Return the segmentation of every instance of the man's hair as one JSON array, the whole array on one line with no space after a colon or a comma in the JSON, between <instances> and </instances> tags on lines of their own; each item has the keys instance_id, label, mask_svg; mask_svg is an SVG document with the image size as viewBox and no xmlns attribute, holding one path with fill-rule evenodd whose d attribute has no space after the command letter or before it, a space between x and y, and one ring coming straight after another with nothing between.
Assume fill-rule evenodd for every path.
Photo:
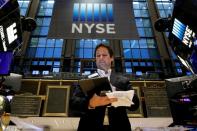
<instances>
[{"instance_id":1,"label":"man's hair","mask_svg":"<svg viewBox=\"0 0 197 131\"><path fill-rule=\"evenodd\" d=\"M102 43L100 44L98 44L95 49L94 53L94 57L96 57L96 50L97 52L98 48L103 47L107 49L109 53L110 57L113 57L114 53L113 55L113 50L110 48L111 47L106 45Z\"/></svg>"}]
</instances>

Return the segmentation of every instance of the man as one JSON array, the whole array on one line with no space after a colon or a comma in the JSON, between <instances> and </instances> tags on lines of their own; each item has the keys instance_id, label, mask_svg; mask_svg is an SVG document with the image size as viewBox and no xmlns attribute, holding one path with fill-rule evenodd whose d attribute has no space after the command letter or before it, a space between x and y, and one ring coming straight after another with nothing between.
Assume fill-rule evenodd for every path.
<instances>
[{"instance_id":1,"label":"man","mask_svg":"<svg viewBox=\"0 0 197 131\"><path fill-rule=\"evenodd\" d=\"M127 114L126 109L129 107L110 107L109 105L117 100L116 98L112 98L110 99L106 96L100 96L95 93L95 94L90 97L91 96L85 96L80 90L80 88L76 88L78 89L73 92L73 96L71 99L71 107L77 107L78 104L78 108L83 109L84 113L81 117L79 122L78 131L105 131L105 129L103 125L105 114L106 108L108 108L108 113L107 111L109 122L109 126L108 130L111 131L131 131L131 127ZM112 71L111 66L114 59L113 52L111 48L110 47L103 44L98 44L95 50L95 52L97 71L99 77L108 77L109 80L111 84L111 91L122 90L124 91L132 89L129 81L127 78L117 74ZM139 100L135 94L133 99L134 105L128 108L131 110L135 110L138 108L139 104Z\"/></svg>"}]
</instances>

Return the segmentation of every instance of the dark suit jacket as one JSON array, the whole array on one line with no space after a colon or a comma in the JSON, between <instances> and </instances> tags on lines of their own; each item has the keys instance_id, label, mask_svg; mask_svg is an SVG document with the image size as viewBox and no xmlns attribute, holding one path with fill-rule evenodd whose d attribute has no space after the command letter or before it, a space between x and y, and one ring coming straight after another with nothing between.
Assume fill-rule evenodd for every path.
<instances>
[{"instance_id":1,"label":"dark suit jacket","mask_svg":"<svg viewBox=\"0 0 197 131\"><path fill-rule=\"evenodd\" d=\"M105 111L107 107L107 106L96 107L95 109L88 109L88 105L89 99L92 97L88 96L85 96L81 90L79 86L75 86L72 95L70 103L70 108L74 110L79 110L81 111L80 116L81 116L78 128L78 131L104 131L104 127L103 124L105 115ZM112 131L131 131L131 127L127 114L126 109L133 110L134 110L138 109L139 105L139 100L137 96L138 95L134 95L133 101L134 103L135 104L130 107L118 107L116 108L112 107L108 107L108 111L109 125L109 130ZM132 89L131 85L128 78L118 74L114 73L112 73L110 77L110 81L113 86L117 87L116 90L122 90L124 91Z\"/></svg>"}]
</instances>

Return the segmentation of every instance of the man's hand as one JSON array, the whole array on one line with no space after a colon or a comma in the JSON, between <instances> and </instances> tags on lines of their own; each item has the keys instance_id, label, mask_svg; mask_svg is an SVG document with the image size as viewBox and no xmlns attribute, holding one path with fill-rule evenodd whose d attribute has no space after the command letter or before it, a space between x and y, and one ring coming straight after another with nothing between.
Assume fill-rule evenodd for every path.
<instances>
[{"instance_id":1,"label":"man's hand","mask_svg":"<svg viewBox=\"0 0 197 131\"><path fill-rule=\"evenodd\" d=\"M106 96L99 96L95 94L94 94L92 98L90 99L89 104L89 108L94 108L100 106L104 106L112 103L113 102L117 101L117 98L109 98Z\"/></svg>"}]
</instances>

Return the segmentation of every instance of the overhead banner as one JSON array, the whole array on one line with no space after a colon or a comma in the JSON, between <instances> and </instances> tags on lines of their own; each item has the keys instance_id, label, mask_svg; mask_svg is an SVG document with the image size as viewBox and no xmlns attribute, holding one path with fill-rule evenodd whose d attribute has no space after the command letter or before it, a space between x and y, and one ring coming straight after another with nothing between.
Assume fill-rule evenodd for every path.
<instances>
[{"instance_id":1,"label":"overhead banner","mask_svg":"<svg viewBox=\"0 0 197 131\"><path fill-rule=\"evenodd\" d=\"M48 35L48 38L75 39L95 39L99 38L112 39L139 39L135 23L134 14L133 16L132 0L56 0L54 6L53 14Z\"/></svg>"}]
</instances>

